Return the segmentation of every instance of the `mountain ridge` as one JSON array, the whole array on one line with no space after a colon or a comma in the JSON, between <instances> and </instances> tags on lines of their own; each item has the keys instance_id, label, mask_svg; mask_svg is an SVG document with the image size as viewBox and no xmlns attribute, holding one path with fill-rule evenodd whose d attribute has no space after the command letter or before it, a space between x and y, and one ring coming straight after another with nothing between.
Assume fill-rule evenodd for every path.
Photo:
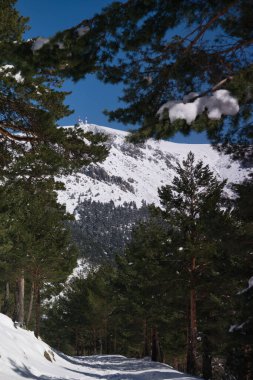
<instances>
[{"instance_id":1,"label":"mountain ridge","mask_svg":"<svg viewBox=\"0 0 253 380\"><path fill-rule=\"evenodd\" d=\"M182 144L161 140L148 139L145 143L133 144L126 141L127 132L93 124L79 123L77 126L85 131L91 131L94 133L102 133L108 136L107 145L109 149L109 154L104 162L90 165L71 175L59 178L65 185L66 190L60 191L58 196L60 202L66 204L67 211L73 213L78 205L84 200L92 200L106 203L113 201L116 205L120 205L134 201L139 209L145 201L148 204L159 204L158 192L158 188L171 182L175 174L175 165L185 159L190 150L194 153L196 160L202 159L215 173L219 179L227 179L229 183L233 182L237 183L242 181L250 172L250 168L242 168L238 162L234 161L227 155L220 153L208 144Z\"/></svg>"}]
</instances>

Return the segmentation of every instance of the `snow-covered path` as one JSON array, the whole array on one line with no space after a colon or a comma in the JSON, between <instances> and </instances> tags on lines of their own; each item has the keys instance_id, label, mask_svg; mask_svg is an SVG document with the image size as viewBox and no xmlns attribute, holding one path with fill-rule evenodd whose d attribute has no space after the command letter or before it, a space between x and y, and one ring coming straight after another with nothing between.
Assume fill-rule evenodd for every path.
<instances>
[{"instance_id":1,"label":"snow-covered path","mask_svg":"<svg viewBox=\"0 0 253 380\"><path fill-rule=\"evenodd\" d=\"M184 374L180 373L167 365L146 360L128 359L123 356L102 356L76 357L69 357L63 354L55 352L45 343L41 340L36 338L32 331L28 331L21 328L15 328L11 319L0 313L0 380L19 380L23 379L40 380L169 380L188 380L193 378Z\"/></svg>"},{"instance_id":2,"label":"snow-covered path","mask_svg":"<svg viewBox=\"0 0 253 380\"><path fill-rule=\"evenodd\" d=\"M194 378L178 372L166 365L159 363L153 363L149 361L134 359L128 359L122 356L101 356L79 357L72 358L64 356L62 358L65 362L65 364L61 363L58 369L60 375L56 375L56 371L54 369L54 375L43 374L43 373L37 376L26 367L19 367L13 368L16 373L17 377L13 377L13 380L22 378L29 379L54 380L98 380L162 380L169 379L186 380Z\"/></svg>"}]
</instances>

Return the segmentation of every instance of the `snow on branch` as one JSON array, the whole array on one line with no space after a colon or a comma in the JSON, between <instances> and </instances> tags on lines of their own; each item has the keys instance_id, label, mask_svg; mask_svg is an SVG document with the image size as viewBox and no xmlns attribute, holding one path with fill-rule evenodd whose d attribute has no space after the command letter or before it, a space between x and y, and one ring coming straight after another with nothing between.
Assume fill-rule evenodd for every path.
<instances>
[{"instance_id":1,"label":"snow on branch","mask_svg":"<svg viewBox=\"0 0 253 380\"><path fill-rule=\"evenodd\" d=\"M76 30L76 31L78 35L78 37L81 37L88 33L90 31L90 27L87 25L83 25L79 26Z\"/></svg>"},{"instance_id":2,"label":"snow on branch","mask_svg":"<svg viewBox=\"0 0 253 380\"><path fill-rule=\"evenodd\" d=\"M237 293L238 295L239 293L239 295L244 293L246 292L251 288L253 288L253 276L249 279L248 283L248 287L244 289Z\"/></svg>"},{"instance_id":3,"label":"snow on branch","mask_svg":"<svg viewBox=\"0 0 253 380\"><path fill-rule=\"evenodd\" d=\"M6 77L10 77L16 80L16 82L21 83L25 82L24 81L24 78L22 76L20 70L19 72L15 72L15 67L13 65L9 65L7 64L0 67L0 74L2 74Z\"/></svg>"},{"instance_id":4,"label":"snow on branch","mask_svg":"<svg viewBox=\"0 0 253 380\"><path fill-rule=\"evenodd\" d=\"M49 43L50 39L41 37L38 37L33 43L32 48L31 48L33 52L40 50L45 44Z\"/></svg>"},{"instance_id":5,"label":"snow on branch","mask_svg":"<svg viewBox=\"0 0 253 380\"><path fill-rule=\"evenodd\" d=\"M173 122L178 119L186 120L187 124L191 124L196 118L199 115L206 111L209 119L216 120L220 119L222 115L229 115L233 116L237 114L239 110L239 105L237 99L232 96L228 90L221 89L213 92L211 96L206 95L201 97L196 93L190 93L183 98L183 101L168 101L161 106L157 113L161 121L165 117L169 117L170 121Z\"/></svg>"}]
</instances>

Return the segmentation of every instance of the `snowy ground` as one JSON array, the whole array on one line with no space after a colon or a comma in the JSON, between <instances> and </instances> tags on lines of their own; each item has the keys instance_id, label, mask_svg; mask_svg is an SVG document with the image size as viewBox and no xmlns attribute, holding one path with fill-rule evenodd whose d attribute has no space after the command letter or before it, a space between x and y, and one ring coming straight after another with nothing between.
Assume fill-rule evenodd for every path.
<instances>
[{"instance_id":1,"label":"snowy ground","mask_svg":"<svg viewBox=\"0 0 253 380\"><path fill-rule=\"evenodd\" d=\"M170 379L185 380L193 378L174 370L169 366L144 360L128 359L122 356L101 356L79 357L68 357L62 354L53 352L50 347L40 340L36 339L33 332L14 327L12 321L7 317L0 313L0 334L1 338L0 347L0 380L40 379L41 380L142 380L161 380ZM52 362L44 357L46 351Z\"/></svg>"}]
</instances>

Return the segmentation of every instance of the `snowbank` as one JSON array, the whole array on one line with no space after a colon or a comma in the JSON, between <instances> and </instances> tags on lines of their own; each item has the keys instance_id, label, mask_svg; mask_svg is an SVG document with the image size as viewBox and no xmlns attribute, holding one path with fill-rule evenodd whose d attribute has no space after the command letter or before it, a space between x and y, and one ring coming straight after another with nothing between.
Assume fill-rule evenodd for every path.
<instances>
[{"instance_id":1,"label":"snowbank","mask_svg":"<svg viewBox=\"0 0 253 380\"><path fill-rule=\"evenodd\" d=\"M83 379L88 380L107 380L111 379L116 380L147 380L152 379L157 380L174 379L189 380L193 378L174 370L169 366L144 360L128 359L120 355L105 356L75 357L71 358L59 353L54 352L49 346L42 341L35 338L33 332L14 327L13 322L6 316L0 313L0 334L1 338L0 349L0 380L19 380L24 379L59 380L67 379L72 380L79 380Z\"/></svg>"}]
</instances>

